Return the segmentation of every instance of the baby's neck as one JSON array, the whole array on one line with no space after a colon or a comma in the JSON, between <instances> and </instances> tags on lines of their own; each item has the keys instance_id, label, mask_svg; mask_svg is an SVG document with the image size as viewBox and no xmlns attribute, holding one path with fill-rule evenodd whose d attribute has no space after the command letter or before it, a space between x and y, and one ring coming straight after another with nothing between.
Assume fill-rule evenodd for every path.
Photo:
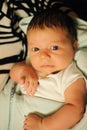
<instances>
[{"instance_id":1,"label":"baby's neck","mask_svg":"<svg viewBox=\"0 0 87 130\"><path fill-rule=\"evenodd\" d=\"M48 75L46 74L41 72L37 72L38 76L38 77L42 79L42 78L46 78L49 74L50 75L49 73ZM50 74L54 74L55 74L59 72L60 71L56 71Z\"/></svg>"},{"instance_id":2,"label":"baby's neck","mask_svg":"<svg viewBox=\"0 0 87 130\"><path fill-rule=\"evenodd\" d=\"M46 73L37 72L38 76L40 79L45 78L49 75L44 74Z\"/></svg>"}]
</instances>

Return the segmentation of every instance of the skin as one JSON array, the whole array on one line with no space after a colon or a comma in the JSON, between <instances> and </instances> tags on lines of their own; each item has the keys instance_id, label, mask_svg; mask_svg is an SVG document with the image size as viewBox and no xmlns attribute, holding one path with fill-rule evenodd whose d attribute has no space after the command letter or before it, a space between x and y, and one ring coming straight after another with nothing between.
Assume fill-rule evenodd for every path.
<instances>
[{"instance_id":1,"label":"skin","mask_svg":"<svg viewBox=\"0 0 87 130\"><path fill-rule=\"evenodd\" d=\"M72 61L74 57L77 45L77 41L76 41L72 44L68 34L66 31L59 28L55 29L49 28L48 28L41 29L37 29L28 31L27 36L28 41L29 45L28 47L29 47L30 60L32 65L39 74L46 76L52 73L54 73L58 72L67 68L68 66ZM83 79L81 78L72 83L67 89L66 89L64 94L65 98L65 105L59 110L55 113L47 117L43 118L39 117L39 116L34 114L30 114L27 116L26 117L24 123L24 130L67 130L68 128L72 128L83 116L85 104L85 94L86 90L85 87L85 83Z\"/></svg>"},{"instance_id":2,"label":"skin","mask_svg":"<svg viewBox=\"0 0 87 130\"><path fill-rule=\"evenodd\" d=\"M46 28L42 30L40 29L32 30L28 32L27 36L29 48L30 61L33 67L37 72L44 73L46 75L53 73L57 71L60 71L68 67L68 66L72 61L74 57L75 52L75 48L76 42L72 45L71 40L70 40L68 35L66 31L59 28L57 29Z\"/></svg>"}]
</instances>

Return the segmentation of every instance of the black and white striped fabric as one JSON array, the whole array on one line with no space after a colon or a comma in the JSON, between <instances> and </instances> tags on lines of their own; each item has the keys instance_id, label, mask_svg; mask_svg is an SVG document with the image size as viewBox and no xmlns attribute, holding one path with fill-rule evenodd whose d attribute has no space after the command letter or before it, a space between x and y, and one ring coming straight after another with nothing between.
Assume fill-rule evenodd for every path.
<instances>
[{"instance_id":1,"label":"black and white striped fabric","mask_svg":"<svg viewBox=\"0 0 87 130\"><path fill-rule=\"evenodd\" d=\"M61 1L55 0L21 0L0 0L0 90L1 90L7 81L7 80L9 76L9 72L11 68L14 63L19 62L23 60L25 60L27 53L27 45L26 36L24 34L20 29L18 25L19 21L24 17L30 16L43 10L44 9L49 8L51 6L57 5L58 8L61 8L62 2L62 0ZM64 8L63 8L64 10L66 9Z\"/></svg>"}]
</instances>

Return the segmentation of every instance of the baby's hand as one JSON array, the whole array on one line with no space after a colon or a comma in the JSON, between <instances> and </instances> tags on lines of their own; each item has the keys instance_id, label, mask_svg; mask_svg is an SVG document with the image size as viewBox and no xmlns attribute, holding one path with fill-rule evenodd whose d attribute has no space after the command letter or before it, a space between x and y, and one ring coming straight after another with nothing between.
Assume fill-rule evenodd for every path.
<instances>
[{"instance_id":1,"label":"baby's hand","mask_svg":"<svg viewBox=\"0 0 87 130\"><path fill-rule=\"evenodd\" d=\"M24 126L24 130L42 130L41 123L42 125L42 118L40 116L33 114L29 114L29 115L25 117Z\"/></svg>"},{"instance_id":2,"label":"baby's hand","mask_svg":"<svg viewBox=\"0 0 87 130\"><path fill-rule=\"evenodd\" d=\"M28 66L26 66L22 73L23 73L21 76L20 80L20 84L23 84L21 85L25 88L24 89L28 95L34 95L35 92L37 88L38 84L38 77L35 71L32 67Z\"/></svg>"}]
</instances>

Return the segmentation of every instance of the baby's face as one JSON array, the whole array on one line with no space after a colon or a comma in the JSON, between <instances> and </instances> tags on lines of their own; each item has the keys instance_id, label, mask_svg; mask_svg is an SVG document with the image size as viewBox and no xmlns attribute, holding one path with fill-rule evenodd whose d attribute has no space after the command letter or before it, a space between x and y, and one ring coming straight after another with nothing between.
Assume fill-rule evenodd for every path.
<instances>
[{"instance_id":1,"label":"baby's face","mask_svg":"<svg viewBox=\"0 0 87 130\"><path fill-rule=\"evenodd\" d=\"M54 29L50 28L46 28L44 29L36 29L28 31L27 35L28 41L28 45L30 61L32 65L35 69L37 71L41 73L43 73L47 75L53 73L58 72L66 68L72 61L74 57L75 51L73 46L69 37L66 31L60 28Z\"/></svg>"}]
</instances>

